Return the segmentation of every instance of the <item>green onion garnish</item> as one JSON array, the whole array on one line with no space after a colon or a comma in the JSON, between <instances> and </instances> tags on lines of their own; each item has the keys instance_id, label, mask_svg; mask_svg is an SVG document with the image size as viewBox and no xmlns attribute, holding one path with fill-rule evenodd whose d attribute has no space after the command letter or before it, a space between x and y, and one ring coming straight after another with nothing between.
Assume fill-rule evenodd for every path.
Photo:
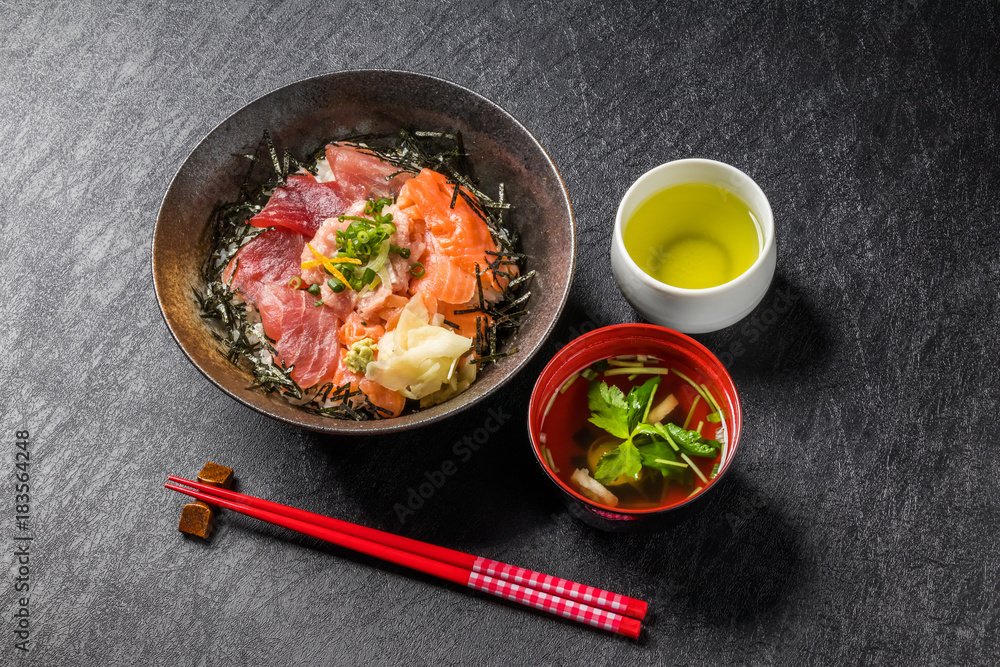
<instances>
[{"instance_id":1,"label":"green onion garnish","mask_svg":"<svg viewBox=\"0 0 1000 667\"><path fill-rule=\"evenodd\" d=\"M394 244L390 244L390 252L396 254L400 255L402 258L406 259L410 257L411 252L409 248L401 247Z\"/></svg>"},{"instance_id":2,"label":"green onion garnish","mask_svg":"<svg viewBox=\"0 0 1000 667\"><path fill-rule=\"evenodd\" d=\"M698 394L693 401L688 414L683 424L683 429L687 430L694 413L695 408L701 398L701 394Z\"/></svg>"},{"instance_id":3,"label":"green onion garnish","mask_svg":"<svg viewBox=\"0 0 1000 667\"><path fill-rule=\"evenodd\" d=\"M417 262L411 265L410 271L413 276L418 277L422 277L425 273L425 269L423 263Z\"/></svg>"},{"instance_id":4,"label":"green onion garnish","mask_svg":"<svg viewBox=\"0 0 1000 667\"><path fill-rule=\"evenodd\" d=\"M680 452L679 454L681 458L683 458L685 462L689 464L693 471L706 485L709 481L700 470L694 463L684 452Z\"/></svg>"},{"instance_id":5,"label":"green onion garnish","mask_svg":"<svg viewBox=\"0 0 1000 667\"><path fill-rule=\"evenodd\" d=\"M316 307L322 306L325 303L322 301L315 301L313 305Z\"/></svg>"},{"instance_id":6,"label":"green onion garnish","mask_svg":"<svg viewBox=\"0 0 1000 667\"><path fill-rule=\"evenodd\" d=\"M339 293L343 291L346 287L341 281L335 278L332 278L327 281L328 286L330 287L331 291L335 293Z\"/></svg>"},{"instance_id":7,"label":"green onion garnish","mask_svg":"<svg viewBox=\"0 0 1000 667\"><path fill-rule=\"evenodd\" d=\"M675 374L694 388L697 393L702 396L711 407L712 401L705 394L703 389L696 383L690 378L676 369L672 369Z\"/></svg>"},{"instance_id":8,"label":"green onion garnish","mask_svg":"<svg viewBox=\"0 0 1000 667\"><path fill-rule=\"evenodd\" d=\"M704 390L704 394L709 403L713 406L720 416L720 418L725 416L723 415L726 414L722 411L721 407L715 399L711 392L705 384L700 384L701 388Z\"/></svg>"},{"instance_id":9,"label":"green onion garnish","mask_svg":"<svg viewBox=\"0 0 1000 667\"><path fill-rule=\"evenodd\" d=\"M565 393L572 385L577 379L580 375L580 373L574 373L562 386L560 389L560 393Z\"/></svg>"},{"instance_id":10,"label":"green onion garnish","mask_svg":"<svg viewBox=\"0 0 1000 667\"><path fill-rule=\"evenodd\" d=\"M305 290L310 294L317 297L320 293L320 284L312 284Z\"/></svg>"},{"instance_id":11,"label":"green onion garnish","mask_svg":"<svg viewBox=\"0 0 1000 667\"><path fill-rule=\"evenodd\" d=\"M611 368L603 372L605 376L624 375L654 374L665 375L669 373L671 369L663 368L650 368L628 367L621 367L617 368Z\"/></svg>"},{"instance_id":12,"label":"green onion garnish","mask_svg":"<svg viewBox=\"0 0 1000 667\"><path fill-rule=\"evenodd\" d=\"M289 281L287 285L293 289L300 289L304 281L298 276L293 276Z\"/></svg>"},{"instance_id":13,"label":"green onion garnish","mask_svg":"<svg viewBox=\"0 0 1000 667\"><path fill-rule=\"evenodd\" d=\"M370 268L366 268L361 278L361 283L364 285L370 285L377 276L377 272Z\"/></svg>"},{"instance_id":14,"label":"green onion garnish","mask_svg":"<svg viewBox=\"0 0 1000 667\"><path fill-rule=\"evenodd\" d=\"M623 367L641 367L644 365L642 361L628 360L615 359L611 359L606 361L610 366Z\"/></svg>"}]
</instances>

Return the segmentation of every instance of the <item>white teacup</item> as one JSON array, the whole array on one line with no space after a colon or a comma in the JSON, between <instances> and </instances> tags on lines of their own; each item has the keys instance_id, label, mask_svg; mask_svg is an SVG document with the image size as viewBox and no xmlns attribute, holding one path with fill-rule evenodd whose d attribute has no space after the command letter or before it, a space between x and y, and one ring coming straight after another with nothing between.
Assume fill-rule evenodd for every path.
<instances>
[{"instance_id":1,"label":"white teacup","mask_svg":"<svg viewBox=\"0 0 1000 667\"><path fill-rule=\"evenodd\" d=\"M617 212L611 249L613 273L621 291L632 306L651 322L686 333L701 333L713 331L732 325L750 313L763 298L772 280L776 262L776 249L773 216L768 200L758 185L739 169L721 162L694 158L674 161L658 166L642 175L624 195ZM659 281L649 275L632 259L624 245L623 229L638 206L656 193L666 188L686 183L701 183L715 185L736 194L748 204L759 226L762 243L757 259L744 273L721 285L698 289L679 288Z\"/></svg>"}]
</instances>

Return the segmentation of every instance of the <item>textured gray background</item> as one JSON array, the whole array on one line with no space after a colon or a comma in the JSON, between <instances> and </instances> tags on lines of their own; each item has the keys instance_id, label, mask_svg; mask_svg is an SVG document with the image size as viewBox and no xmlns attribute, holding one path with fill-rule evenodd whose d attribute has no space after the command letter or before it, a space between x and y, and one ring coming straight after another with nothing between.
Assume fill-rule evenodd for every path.
<instances>
[{"instance_id":1,"label":"textured gray background","mask_svg":"<svg viewBox=\"0 0 1000 667\"><path fill-rule=\"evenodd\" d=\"M1000 16L995 2L833 7L835 3L650 4L388 3L212 4L0 3L0 350L4 545L13 536L13 431L27 427L33 436L32 650L25 658L12 649L13 564L1 584L0 663L81 664L567 663L758 664L989 664L998 658L997 330L1000 245L996 229ZM405 68L454 80L500 103L536 133L563 173L579 216L579 270L567 313L547 350L505 392L459 418L404 437L364 440L321 437L268 421L221 394L188 363L167 334L152 292L148 250L159 200L184 157L213 126L251 99L299 78L332 70L369 67ZM732 476L692 517L657 535L600 534L568 516L530 460L523 419L532 379L558 345L593 325L637 319L613 286L607 249L616 202L632 179L658 163L690 155L721 159L744 169L770 194L779 237L776 287L748 322L700 339L726 359L743 397L747 426ZM207 459L234 466L244 491L647 598L660 614L640 644L543 616L236 517L225 516L210 543L184 538L175 530L181 498L160 487L169 473L194 474ZM454 457L452 443L483 425L491 408L514 416L403 526L392 509L429 472Z\"/></svg>"}]
</instances>

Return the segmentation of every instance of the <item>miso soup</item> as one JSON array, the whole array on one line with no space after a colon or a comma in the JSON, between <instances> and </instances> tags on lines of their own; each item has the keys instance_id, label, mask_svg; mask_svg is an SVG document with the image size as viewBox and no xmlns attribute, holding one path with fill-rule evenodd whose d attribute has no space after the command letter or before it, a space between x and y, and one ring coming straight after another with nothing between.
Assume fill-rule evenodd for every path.
<instances>
[{"instance_id":1,"label":"miso soup","mask_svg":"<svg viewBox=\"0 0 1000 667\"><path fill-rule=\"evenodd\" d=\"M727 437L725 415L718 401L720 394L708 378L684 364L640 355L629 355L600 361L574 373L551 398L541 422L540 451L548 465L565 484L598 504L619 509L655 509L678 504L703 491L716 476L725 457Z\"/></svg>"}]
</instances>

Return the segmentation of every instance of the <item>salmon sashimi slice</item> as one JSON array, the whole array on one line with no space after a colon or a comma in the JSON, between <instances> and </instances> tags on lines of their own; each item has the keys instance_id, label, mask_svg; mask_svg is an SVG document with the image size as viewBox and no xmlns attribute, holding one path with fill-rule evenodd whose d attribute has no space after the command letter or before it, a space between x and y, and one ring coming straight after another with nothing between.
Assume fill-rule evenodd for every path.
<instances>
[{"instance_id":1,"label":"salmon sashimi slice","mask_svg":"<svg viewBox=\"0 0 1000 667\"><path fill-rule=\"evenodd\" d=\"M437 310L437 313L444 317L446 327L451 325L447 323L458 325L457 333L462 336L475 339L477 336L477 319L483 320L479 326L484 328L489 326L491 319L488 314L479 312L456 314L456 311L468 310L469 306L439 302Z\"/></svg>"},{"instance_id":2,"label":"salmon sashimi slice","mask_svg":"<svg viewBox=\"0 0 1000 667\"><path fill-rule=\"evenodd\" d=\"M282 227L312 237L326 218L338 216L345 212L353 199L345 195L341 186L337 183L320 183L311 175L295 174L287 177L286 186L277 188L261 212L251 218L248 222L257 227Z\"/></svg>"},{"instance_id":3,"label":"salmon sashimi slice","mask_svg":"<svg viewBox=\"0 0 1000 667\"><path fill-rule=\"evenodd\" d=\"M343 324L340 329L339 336L340 341L345 347L349 347L355 343L366 338L371 339L376 342L384 335L385 331L383 327L379 324L363 320L361 316L356 313L352 313Z\"/></svg>"},{"instance_id":4,"label":"salmon sashimi slice","mask_svg":"<svg viewBox=\"0 0 1000 667\"><path fill-rule=\"evenodd\" d=\"M348 146L328 145L326 149L326 157L331 177L343 190L350 200L374 198L395 198L403 184L414 176L409 173L399 174L400 169L375 157Z\"/></svg>"},{"instance_id":5,"label":"salmon sashimi slice","mask_svg":"<svg viewBox=\"0 0 1000 667\"><path fill-rule=\"evenodd\" d=\"M414 294L421 293L435 298L440 301L455 304L467 304L477 295L475 275L466 271L453 262L444 254L433 249L428 249L423 260L425 275L411 282L410 291Z\"/></svg>"},{"instance_id":6,"label":"salmon sashimi slice","mask_svg":"<svg viewBox=\"0 0 1000 667\"><path fill-rule=\"evenodd\" d=\"M266 335L275 341L275 349L282 364L293 367L289 375L300 387L307 388L332 380L339 369L340 345L338 337L339 321L329 309L314 306L312 296L301 290L294 290L284 285L271 283L263 286L260 292L258 307Z\"/></svg>"},{"instance_id":7,"label":"salmon sashimi slice","mask_svg":"<svg viewBox=\"0 0 1000 667\"><path fill-rule=\"evenodd\" d=\"M485 223L462 196L455 197L455 207L451 206L455 186L447 184L445 175L425 169L405 185L408 196L412 198L435 242L435 249L447 256L457 265L470 274L474 274L476 263L483 272L491 260L487 255L487 251L496 253L497 249Z\"/></svg>"},{"instance_id":8,"label":"salmon sashimi slice","mask_svg":"<svg viewBox=\"0 0 1000 667\"><path fill-rule=\"evenodd\" d=\"M350 393L361 391L373 405L383 408L386 412L379 411L379 417L384 418L399 416L405 406L406 399L398 392L386 388L358 373L351 370L341 357L338 370L333 379L334 386L338 388L348 384ZM353 397L348 403L355 409L359 409L363 402L360 397Z\"/></svg>"},{"instance_id":9,"label":"salmon sashimi slice","mask_svg":"<svg viewBox=\"0 0 1000 667\"><path fill-rule=\"evenodd\" d=\"M359 383L364 378L363 374L356 373L349 368L343 358L346 356L346 349L338 357L338 367L333 379L334 387L338 388L348 383L350 392L355 392L360 390Z\"/></svg>"},{"instance_id":10,"label":"salmon sashimi slice","mask_svg":"<svg viewBox=\"0 0 1000 667\"><path fill-rule=\"evenodd\" d=\"M371 380L365 378L360 380L359 387L362 391L374 405L387 411L389 414L379 414L384 418L399 416L405 406L406 399L402 394L397 391L391 390Z\"/></svg>"},{"instance_id":11,"label":"salmon sashimi slice","mask_svg":"<svg viewBox=\"0 0 1000 667\"><path fill-rule=\"evenodd\" d=\"M400 295L394 294L386 300L382 310L378 313L379 318L385 323L384 328L386 331L394 329L401 313L408 301L406 297Z\"/></svg>"},{"instance_id":12,"label":"salmon sashimi slice","mask_svg":"<svg viewBox=\"0 0 1000 667\"><path fill-rule=\"evenodd\" d=\"M301 252L305 245L305 238L300 234L286 229L280 228L264 232L239 249L222 274L222 280L243 294L251 302L258 303L263 286L273 283L285 284L294 276L299 275Z\"/></svg>"}]
</instances>

